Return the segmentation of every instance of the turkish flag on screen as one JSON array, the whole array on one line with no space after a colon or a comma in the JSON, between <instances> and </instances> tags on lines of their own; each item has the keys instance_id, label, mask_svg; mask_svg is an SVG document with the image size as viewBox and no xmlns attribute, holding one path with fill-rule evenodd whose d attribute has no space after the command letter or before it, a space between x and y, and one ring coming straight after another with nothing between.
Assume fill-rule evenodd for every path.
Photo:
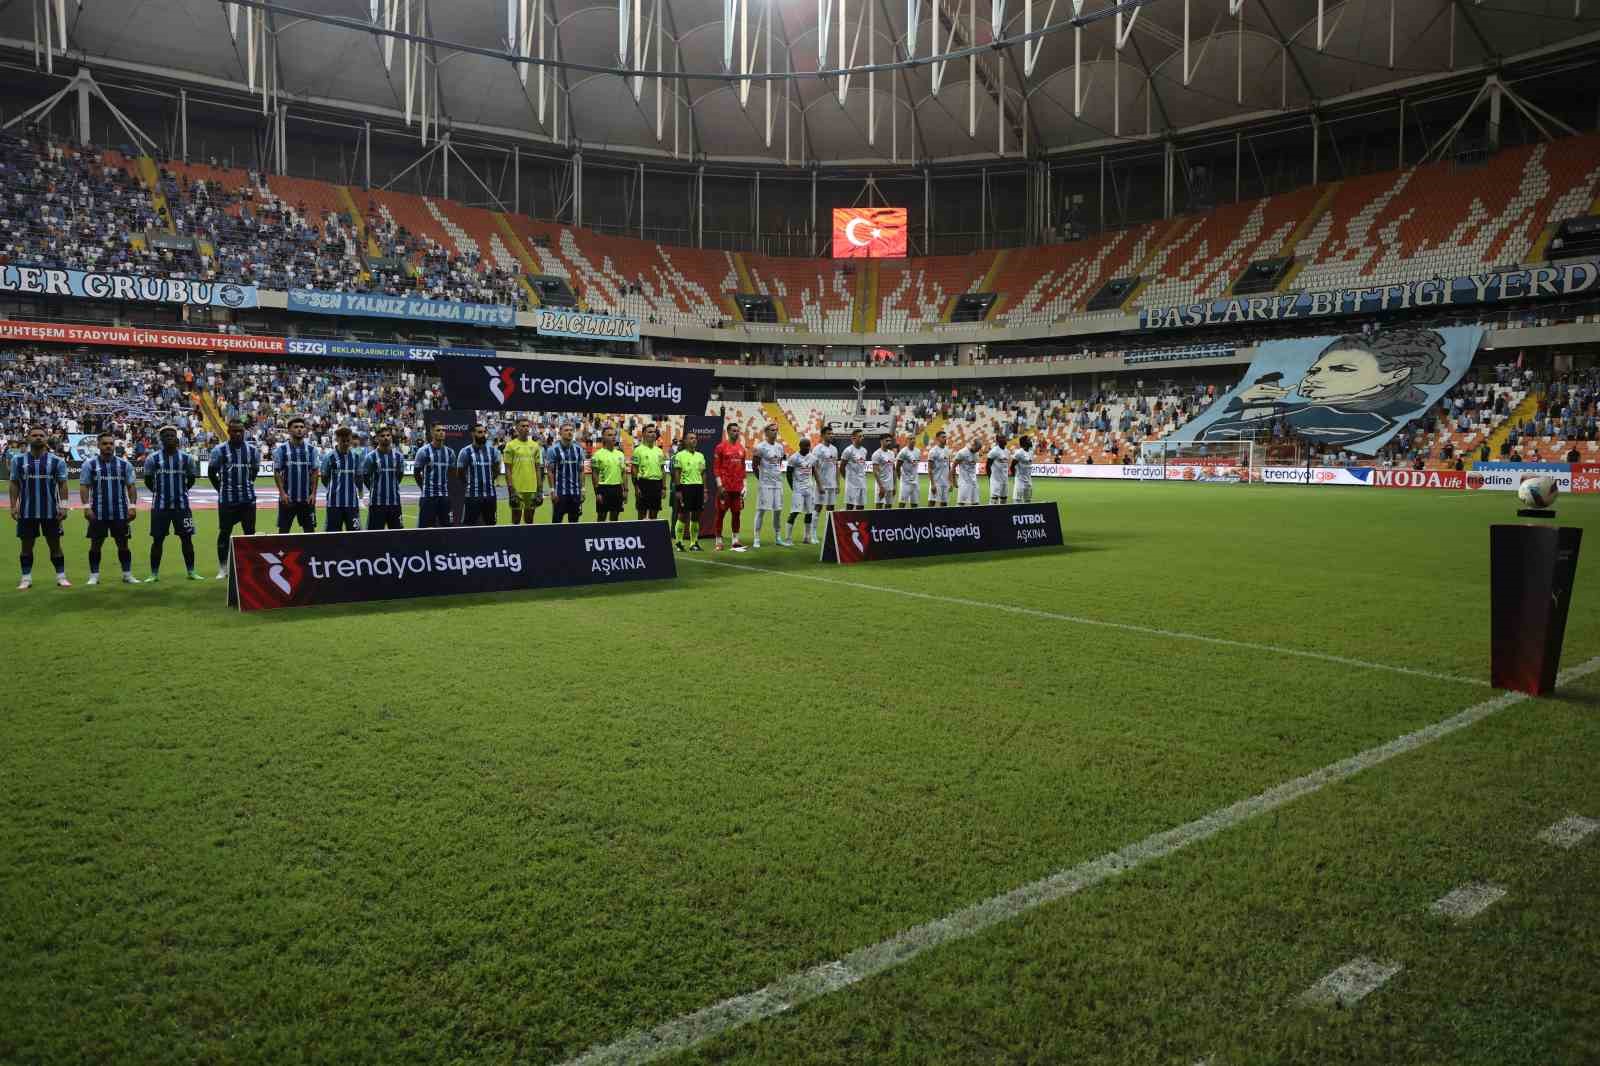
<instances>
[{"instance_id":1,"label":"turkish flag on screen","mask_svg":"<svg viewBox=\"0 0 1600 1066\"><path fill-rule=\"evenodd\" d=\"M901 258L907 255L907 210L902 208L875 207L871 208L833 208L833 258Z\"/></svg>"}]
</instances>

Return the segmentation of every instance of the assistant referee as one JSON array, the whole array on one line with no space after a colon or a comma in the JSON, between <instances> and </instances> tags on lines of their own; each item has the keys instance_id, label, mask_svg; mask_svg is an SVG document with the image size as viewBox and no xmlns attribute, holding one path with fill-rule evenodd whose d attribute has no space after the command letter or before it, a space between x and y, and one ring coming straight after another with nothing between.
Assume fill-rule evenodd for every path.
<instances>
[{"instance_id":1,"label":"assistant referee","mask_svg":"<svg viewBox=\"0 0 1600 1066\"><path fill-rule=\"evenodd\" d=\"M658 443L659 431L655 424L647 424L642 431L643 443L635 445L632 455L632 478L636 494L636 517L641 520L653 520L659 518L664 496L665 453Z\"/></svg>"},{"instance_id":2,"label":"assistant referee","mask_svg":"<svg viewBox=\"0 0 1600 1066\"><path fill-rule=\"evenodd\" d=\"M603 429L601 445L590 454L591 479L595 490L598 521L618 521L627 496L626 474L626 459L622 451L616 447L616 429L608 426Z\"/></svg>"}]
</instances>

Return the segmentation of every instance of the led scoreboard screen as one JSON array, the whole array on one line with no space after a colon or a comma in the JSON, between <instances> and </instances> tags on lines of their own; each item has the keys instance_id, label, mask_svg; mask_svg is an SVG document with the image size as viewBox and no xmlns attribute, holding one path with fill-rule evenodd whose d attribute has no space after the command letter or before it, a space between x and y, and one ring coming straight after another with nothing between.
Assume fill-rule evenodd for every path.
<instances>
[{"instance_id":1,"label":"led scoreboard screen","mask_svg":"<svg viewBox=\"0 0 1600 1066\"><path fill-rule=\"evenodd\" d=\"M833 258L904 258L907 253L907 208L870 207L866 208L833 208Z\"/></svg>"}]
</instances>

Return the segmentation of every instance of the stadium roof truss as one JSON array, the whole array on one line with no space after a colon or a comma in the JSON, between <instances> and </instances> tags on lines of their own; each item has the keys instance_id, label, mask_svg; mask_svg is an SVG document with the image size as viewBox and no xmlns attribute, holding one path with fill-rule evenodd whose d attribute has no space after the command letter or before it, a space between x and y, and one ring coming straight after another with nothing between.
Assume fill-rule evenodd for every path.
<instances>
[{"instance_id":1,"label":"stadium roof truss","mask_svg":"<svg viewBox=\"0 0 1600 1066\"><path fill-rule=\"evenodd\" d=\"M674 158L780 165L895 165L1037 157L1150 140L1287 114L1376 93L1408 91L1529 56L1566 54L1600 42L1600 0L400 0L0 0L0 46L31 55L46 70L60 57L259 96L263 114L278 114L297 102L402 121L429 145L452 129L553 147Z\"/></svg>"}]
</instances>

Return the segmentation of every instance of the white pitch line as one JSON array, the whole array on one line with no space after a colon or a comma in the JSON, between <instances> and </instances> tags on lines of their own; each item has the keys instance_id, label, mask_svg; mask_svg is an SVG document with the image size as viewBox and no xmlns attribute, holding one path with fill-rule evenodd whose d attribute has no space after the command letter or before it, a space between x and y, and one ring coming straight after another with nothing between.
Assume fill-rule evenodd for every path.
<instances>
[{"instance_id":1,"label":"white pitch line","mask_svg":"<svg viewBox=\"0 0 1600 1066\"><path fill-rule=\"evenodd\" d=\"M1281 646L1066 614L1034 608L936 594L710 559L689 559L698 563L890 594L959 606L994 610L1070 623L1259 652L1303 658L1356 668L1394 673L1442 681L1488 687L1489 683L1485 680Z\"/></svg>"},{"instance_id":2,"label":"white pitch line","mask_svg":"<svg viewBox=\"0 0 1600 1066\"><path fill-rule=\"evenodd\" d=\"M592 1048L568 1062L568 1066L642 1063L686 1050L744 1025L774 1016L905 963L934 948L975 936L1004 922L1186 848L1391 759L1417 749L1532 698L1525 693L1508 691L1462 710L1455 715L1289 781L1184 824L912 928L835 960L783 977L769 985ZM1558 686L1600 670L1600 656L1561 673Z\"/></svg>"},{"instance_id":3,"label":"white pitch line","mask_svg":"<svg viewBox=\"0 0 1600 1066\"><path fill-rule=\"evenodd\" d=\"M1545 843L1565 849L1571 849L1600 828L1600 820L1585 817L1577 815L1572 815L1554 824L1540 833L1538 839Z\"/></svg>"},{"instance_id":4,"label":"white pitch line","mask_svg":"<svg viewBox=\"0 0 1600 1066\"><path fill-rule=\"evenodd\" d=\"M1502 886L1479 882L1470 882L1457 887L1429 906L1430 913L1462 922L1470 920L1507 895L1507 890Z\"/></svg>"},{"instance_id":5,"label":"white pitch line","mask_svg":"<svg viewBox=\"0 0 1600 1066\"><path fill-rule=\"evenodd\" d=\"M1299 997L1301 1004L1316 1007L1350 1007L1401 972L1403 968L1402 964L1386 961L1377 961L1364 957L1359 957L1339 967L1325 976Z\"/></svg>"}]
</instances>

